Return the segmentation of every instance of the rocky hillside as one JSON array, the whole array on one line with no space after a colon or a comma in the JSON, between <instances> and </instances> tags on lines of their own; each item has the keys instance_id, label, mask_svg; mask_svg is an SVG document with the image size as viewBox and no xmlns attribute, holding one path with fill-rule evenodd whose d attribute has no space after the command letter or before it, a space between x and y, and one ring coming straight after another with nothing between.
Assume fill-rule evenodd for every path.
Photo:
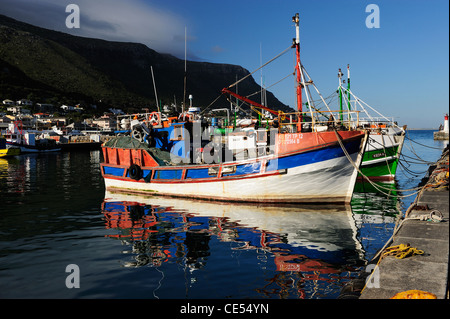
<instances>
[{"instance_id":1,"label":"rocky hillside","mask_svg":"<svg viewBox=\"0 0 450 319\"><path fill-rule=\"evenodd\" d=\"M36 99L54 99L74 101L81 100L87 103L103 103L111 106L124 108L149 106L155 108L155 100L150 67L153 67L159 98L164 103L172 103L175 97L178 104L183 100L184 82L184 61L170 55L159 53L142 44L134 43L115 42L75 36L34 26L0 15L0 99L18 99L30 96ZM187 94L192 94L196 106L205 107L220 95L221 89L233 83L237 79L247 75L249 71L237 65L221 64L187 61ZM261 87L250 77L239 84L239 93L245 95L258 91ZM289 108L274 97L272 93L268 92L268 104L275 109L289 110ZM228 105L223 96L217 106ZM258 93L254 99L260 98Z\"/></svg>"}]
</instances>

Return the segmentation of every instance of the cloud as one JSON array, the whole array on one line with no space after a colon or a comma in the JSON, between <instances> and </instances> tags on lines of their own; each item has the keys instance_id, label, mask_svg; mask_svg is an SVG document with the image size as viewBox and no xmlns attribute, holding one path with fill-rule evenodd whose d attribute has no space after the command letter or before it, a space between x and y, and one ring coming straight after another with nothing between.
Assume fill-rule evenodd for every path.
<instances>
[{"instance_id":1,"label":"cloud","mask_svg":"<svg viewBox=\"0 0 450 319\"><path fill-rule=\"evenodd\" d=\"M80 36L105 39L105 40L142 43L159 52L169 53L179 56L184 56L184 33L186 22L180 15L151 5L141 0L46 0L0 0L0 13L34 25ZM72 2L78 5L80 10L80 28L68 29L65 24L66 17L70 14L65 12L65 7Z\"/></svg>"},{"instance_id":2,"label":"cloud","mask_svg":"<svg viewBox=\"0 0 450 319\"><path fill-rule=\"evenodd\" d=\"M214 54L215 53L220 53L224 51L224 49L218 45L214 46L211 48L211 50Z\"/></svg>"}]
</instances>

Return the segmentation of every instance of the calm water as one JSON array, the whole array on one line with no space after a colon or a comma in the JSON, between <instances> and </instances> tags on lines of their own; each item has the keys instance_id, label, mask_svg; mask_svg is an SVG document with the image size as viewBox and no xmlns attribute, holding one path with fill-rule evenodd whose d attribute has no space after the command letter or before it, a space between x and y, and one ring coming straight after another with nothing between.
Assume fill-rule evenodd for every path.
<instances>
[{"instance_id":1,"label":"calm water","mask_svg":"<svg viewBox=\"0 0 450 319\"><path fill-rule=\"evenodd\" d=\"M101 157L100 151L62 153L42 155L22 155L18 157L0 160L0 298L144 298L153 299L184 298L331 299L337 298L343 285L363 271L366 262L372 258L390 236L398 214L404 212L415 197L401 197L412 193L401 190L415 188L429 166L411 158L418 154L422 160L432 162L438 159L447 142L433 140L432 131L409 131L409 137L404 148L405 160L398 173L396 184L391 186L390 196L379 193L367 185L359 185L350 207L309 207L289 206L265 207L250 205L233 205L149 197L137 197L106 194L99 168ZM73 263L80 269L80 288L67 288L65 279L73 274L65 268ZM423 147L415 142L435 148Z\"/></svg>"}]
</instances>

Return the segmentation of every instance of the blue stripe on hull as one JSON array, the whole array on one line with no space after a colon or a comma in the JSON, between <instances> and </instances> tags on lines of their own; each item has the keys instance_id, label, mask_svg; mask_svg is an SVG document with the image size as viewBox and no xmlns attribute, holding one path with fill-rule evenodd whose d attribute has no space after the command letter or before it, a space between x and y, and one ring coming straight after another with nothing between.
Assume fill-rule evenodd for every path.
<instances>
[{"instance_id":1,"label":"blue stripe on hull","mask_svg":"<svg viewBox=\"0 0 450 319\"><path fill-rule=\"evenodd\" d=\"M283 170L321 162L346 156L345 155L339 144L298 154L290 155L267 161L266 172L273 172L279 170ZM199 168L193 166L179 167L179 166L172 169L162 169L154 168L155 172L153 179L158 180L182 180L183 170L186 167L186 179L201 179L216 178L218 175L209 175L207 167ZM261 161L257 161L244 164L236 165L236 169L232 174L226 173L223 177L242 176L253 174L258 174L261 170ZM120 177L122 178L125 168L109 167L104 165L104 174ZM360 147L360 139L346 143L346 149L349 154L353 154L358 152ZM144 178L151 173L151 170L144 169ZM233 167L232 162L225 166L226 167ZM212 165L212 167L218 168L219 164ZM127 177L129 177L127 172Z\"/></svg>"},{"instance_id":2,"label":"blue stripe on hull","mask_svg":"<svg viewBox=\"0 0 450 319\"><path fill-rule=\"evenodd\" d=\"M287 169L320 162L328 160L345 156L344 152L339 145L336 145L325 148L311 151L291 156L282 157L274 160L269 161L267 166L266 171L270 171L283 169ZM346 149L349 154L352 154L358 152L360 147L360 140L355 141L351 141L346 144Z\"/></svg>"}]
</instances>

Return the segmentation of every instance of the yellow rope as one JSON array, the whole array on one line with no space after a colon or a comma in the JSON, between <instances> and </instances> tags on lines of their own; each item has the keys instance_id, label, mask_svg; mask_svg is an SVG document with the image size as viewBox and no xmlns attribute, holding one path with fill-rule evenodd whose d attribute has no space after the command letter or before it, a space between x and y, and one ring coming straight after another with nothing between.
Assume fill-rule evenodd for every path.
<instances>
[{"instance_id":1,"label":"yellow rope","mask_svg":"<svg viewBox=\"0 0 450 319\"><path fill-rule=\"evenodd\" d=\"M370 275L366 280L366 283L361 291L361 295L365 289L367 285L367 284L371 279L375 272L375 269L380 266L379 265L382 259L387 256L393 256L398 259L402 259L407 257L409 256L420 255L424 253L425 252L414 247L411 247L410 244L399 244L399 245L387 247L382 254L377 263L375 267L375 268Z\"/></svg>"},{"instance_id":2,"label":"yellow rope","mask_svg":"<svg viewBox=\"0 0 450 319\"><path fill-rule=\"evenodd\" d=\"M399 245L393 246L386 248L385 252L383 253L381 258L385 257L386 256L393 256L398 259L402 259L406 257L416 255L420 255L424 253L425 252L414 247L412 247L408 244L401 244Z\"/></svg>"}]
</instances>

